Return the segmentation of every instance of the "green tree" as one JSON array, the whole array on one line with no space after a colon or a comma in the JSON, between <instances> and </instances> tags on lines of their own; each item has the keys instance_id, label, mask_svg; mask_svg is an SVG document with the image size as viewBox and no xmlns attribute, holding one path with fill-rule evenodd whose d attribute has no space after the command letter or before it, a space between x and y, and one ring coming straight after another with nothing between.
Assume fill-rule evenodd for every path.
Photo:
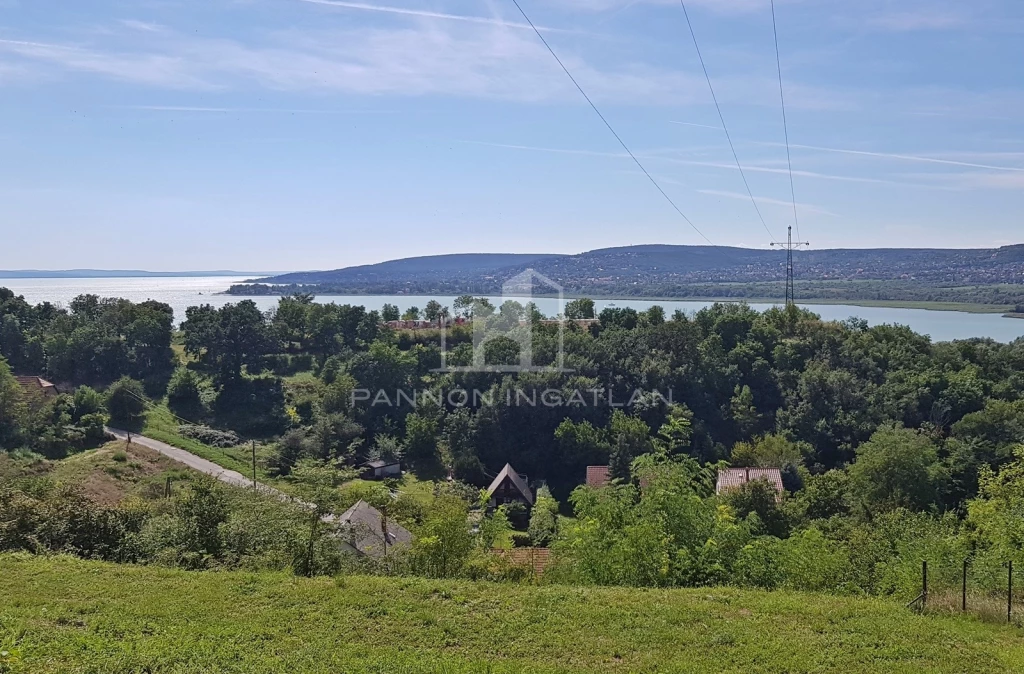
<instances>
[{"instance_id":1,"label":"green tree","mask_svg":"<svg viewBox=\"0 0 1024 674\"><path fill-rule=\"evenodd\" d=\"M123 377L108 388L106 401L107 409L113 423L132 424L142 417L146 409L146 400L142 385L137 381L127 377Z\"/></svg>"},{"instance_id":2,"label":"green tree","mask_svg":"<svg viewBox=\"0 0 1024 674\"><path fill-rule=\"evenodd\" d=\"M403 313L401 319L407 321L415 321L420 319L421 312L419 308L415 306L411 306Z\"/></svg>"},{"instance_id":3,"label":"green tree","mask_svg":"<svg viewBox=\"0 0 1024 674\"><path fill-rule=\"evenodd\" d=\"M594 300L587 298L580 298L569 301L565 305L565 317L568 319L591 319L595 318L595 304Z\"/></svg>"},{"instance_id":4,"label":"green tree","mask_svg":"<svg viewBox=\"0 0 1024 674\"><path fill-rule=\"evenodd\" d=\"M0 448L7 449L13 449L20 446L28 411L27 406L24 401L24 392L12 374L6 360L0 357Z\"/></svg>"},{"instance_id":5,"label":"green tree","mask_svg":"<svg viewBox=\"0 0 1024 674\"><path fill-rule=\"evenodd\" d=\"M473 548L473 539L467 524L468 507L466 502L454 496L442 494L434 499L426 511L423 523L418 532L410 553L411 568L419 574L435 578L446 578L458 576L463 569Z\"/></svg>"},{"instance_id":6,"label":"green tree","mask_svg":"<svg viewBox=\"0 0 1024 674\"><path fill-rule=\"evenodd\" d=\"M310 577L318 572L315 555L318 544L329 531L325 518L333 514L338 505L340 493L336 487L346 479L351 479L353 473L339 471L329 463L309 460L301 460L292 471L288 478L294 483L299 496L308 510L309 529L305 544L301 550L297 549L293 561L293 567L296 573Z\"/></svg>"},{"instance_id":7,"label":"green tree","mask_svg":"<svg viewBox=\"0 0 1024 674\"><path fill-rule=\"evenodd\" d=\"M436 322L441 318L444 308L437 300L429 300L426 305L423 313L424 319L432 322Z\"/></svg>"},{"instance_id":8,"label":"green tree","mask_svg":"<svg viewBox=\"0 0 1024 674\"><path fill-rule=\"evenodd\" d=\"M385 303L381 310L381 319L385 322L395 321L400 320L401 315L399 309L395 304Z\"/></svg>"},{"instance_id":9,"label":"green tree","mask_svg":"<svg viewBox=\"0 0 1024 674\"><path fill-rule=\"evenodd\" d=\"M893 426L884 426L874 433L869 441L858 447L855 461L849 468L851 498L870 515L902 507L913 510L925 510L934 505L945 477L933 442L928 436L914 430Z\"/></svg>"},{"instance_id":10,"label":"green tree","mask_svg":"<svg viewBox=\"0 0 1024 674\"><path fill-rule=\"evenodd\" d=\"M528 532L533 545L539 547L548 547L554 541L557 534L557 518L559 506L557 501L553 497L550 491L546 486L542 486L537 491L535 502L529 521Z\"/></svg>"}]
</instances>

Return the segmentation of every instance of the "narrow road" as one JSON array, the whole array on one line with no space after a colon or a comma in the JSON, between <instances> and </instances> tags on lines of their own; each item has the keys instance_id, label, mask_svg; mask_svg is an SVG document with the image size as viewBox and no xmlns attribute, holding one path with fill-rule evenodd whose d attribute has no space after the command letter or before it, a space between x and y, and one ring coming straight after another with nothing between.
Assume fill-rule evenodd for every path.
<instances>
[{"instance_id":1,"label":"narrow road","mask_svg":"<svg viewBox=\"0 0 1024 674\"><path fill-rule=\"evenodd\" d=\"M236 471L230 470L189 452L160 441L137 434L131 433L131 443L151 449L171 459L197 471L212 476L220 481L234 486L252 489L254 484L254 480ZM267 485L256 482L256 489L265 493L276 496L284 500L295 500L283 492ZM128 432L120 429L106 427L107 432L122 440L128 440Z\"/></svg>"}]
</instances>

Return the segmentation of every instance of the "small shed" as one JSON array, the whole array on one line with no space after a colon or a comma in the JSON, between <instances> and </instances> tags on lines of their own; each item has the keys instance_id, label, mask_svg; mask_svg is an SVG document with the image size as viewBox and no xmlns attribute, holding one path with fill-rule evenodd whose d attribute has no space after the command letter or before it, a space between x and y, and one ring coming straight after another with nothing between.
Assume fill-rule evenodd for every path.
<instances>
[{"instance_id":1,"label":"small shed","mask_svg":"<svg viewBox=\"0 0 1024 674\"><path fill-rule=\"evenodd\" d=\"M784 492L784 488L780 468L735 467L719 471L716 483L716 494L721 494L732 489L736 489L752 481L759 480L767 481L775 490L779 500Z\"/></svg>"},{"instance_id":2,"label":"small shed","mask_svg":"<svg viewBox=\"0 0 1024 674\"><path fill-rule=\"evenodd\" d=\"M365 462L362 467L361 478L371 480L378 480L390 477L401 477L401 465L399 461L378 459Z\"/></svg>"},{"instance_id":3,"label":"small shed","mask_svg":"<svg viewBox=\"0 0 1024 674\"><path fill-rule=\"evenodd\" d=\"M487 490L490 507L496 507L500 505L516 502L522 503L530 509L534 503L534 496L528 485L526 477L518 474L507 462L504 467L495 478Z\"/></svg>"},{"instance_id":4,"label":"small shed","mask_svg":"<svg viewBox=\"0 0 1024 674\"><path fill-rule=\"evenodd\" d=\"M358 554L373 557L383 557L388 555L393 548L410 544L413 540L412 533L393 521L385 519L382 513L364 501L360 500L350 508L338 519L344 543Z\"/></svg>"}]
</instances>

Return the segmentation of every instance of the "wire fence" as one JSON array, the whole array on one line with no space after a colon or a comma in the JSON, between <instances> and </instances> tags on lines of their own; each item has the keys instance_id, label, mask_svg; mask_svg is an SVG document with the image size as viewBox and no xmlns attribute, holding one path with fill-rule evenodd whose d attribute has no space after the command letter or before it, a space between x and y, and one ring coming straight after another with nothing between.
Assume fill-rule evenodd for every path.
<instances>
[{"instance_id":1,"label":"wire fence","mask_svg":"<svg viewBox=\"0 0 1024 674\"><path fill-rule=\"evenodd\" d=\"M1019 564L1015 568L1013 560L1002 562L989 559L970 560L965 558L958 566L949 563L931 564L926 560L921 561L920 593L906 605L917 612L941 613L963 613L976 615L988 621L1009 623L1024 627L1024 583L1014 575L1023 569Z\"/></svg>"}]
</instances>

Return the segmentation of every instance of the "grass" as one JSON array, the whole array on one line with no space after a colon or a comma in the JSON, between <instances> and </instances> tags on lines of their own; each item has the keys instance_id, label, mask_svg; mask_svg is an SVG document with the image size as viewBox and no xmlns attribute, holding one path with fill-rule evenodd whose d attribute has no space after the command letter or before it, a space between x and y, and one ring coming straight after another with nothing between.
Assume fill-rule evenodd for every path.
<instances>
[{"instance_id":1,"label":"grass","mask_svg":"<svg viewBox=\"0 0 1024 674\"><path fill-rule=\"evenodd\" d=\"M113 441L99 448L78 453L59 461L50 461L43 459L15 459L0 455L0 481L44 477L59 483L78 485L84 495L91 500L102 505L114 505L129 495L152 499L163 495L167 478L177 485L189 481L195 474L191 471L154 451L136 444L126 447L123 441Z\"/></svg>"},{"instance_id":2,"label":"grass","mask_svg":"<svg viewBox=\"0 0 1024 674\"><path fill-rule=\"evenodd\" d=\"M970 617L916 615L894 603L879 600L723 589L661 590L510 585L358 576L307 580L286 575L231 572L194 572L104 564L61 557L44 558L22 555L0 556L0 642L21 651L7 666L11 672L56 673L213 672L319 674L395 673L744 672L1014 672L1024 667L1024 641L1018 628L986 624Z\"/></svg>"},{"instance_id":3,"label":"grass","mask_svg":"<svg viewBox=\"0 0 1024 674\"><path fill-rule=\"evenodd\" d=\"M252 475L252 459L251 448L248 444L230 448L216 448L179 434L178 429L180 423L163 402L156 402L148 409L141 432L145 436L185 450L219 465L247 476ZM279 487L282 481L269 476L265 469L265 460L271 451L269 447L257 444L257 476L260 481Z\"/></svg>"}]
</instances>

